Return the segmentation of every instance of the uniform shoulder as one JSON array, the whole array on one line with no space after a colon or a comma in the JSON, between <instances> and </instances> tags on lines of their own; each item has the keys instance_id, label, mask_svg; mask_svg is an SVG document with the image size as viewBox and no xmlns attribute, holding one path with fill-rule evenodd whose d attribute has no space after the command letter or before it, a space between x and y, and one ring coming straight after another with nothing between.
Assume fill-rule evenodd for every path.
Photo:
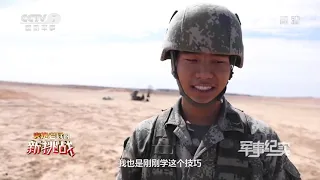
<instances>
[{"instance_id":1,"label":"uniform shoulder","mask_svg":"<svg viewBox=\"0 0 320 180\"><path fill-rule=\"evenodd\" d=\"M266 140L278 140L278 136L271 126L264 121L253 117L252 116L245 113L245 114L247 118L248 127L249 127L251 134L255 140L265 141Z\"/></svg>"},{"instance_id":2,"label":"uniform shoulder","mask_svg":"<svg viewBox=\"0 0 320 180\"><path fill-rule=\"evenodd\" d=\"M136 133L140 135L146 135L150 133L156 120L158 115L154 115L150 117L143 120L137 124L134 130L135 132Z\"/></svg>"},{"instance_id":3,"label":"uniform shoulder","mask_svg":"<svg viewBox=\"0 0 320 180\"><path fill-rule=\"evenodd\" d=\"M124 140L123 145L124 150L122 156L122 158L133 158L142 157L145 153L146 148L147 150L148 144L149 142L150 144L152 133L152 129L154 122L155 124L156 116L152 116L138 123L134 129L131 135Z\"/></svg>"},{"instance_id":4,"label":"uniform shoulder","mask_svg":"<svg viewBox=\"0 0 320 180\"><path fill-rule=\"evenodd\" d=\"M266 123L265 121L261 120L258 119L252 116L240 109L230 106L233 112L236 112L239 116L242 122L246 127L249 131L253 140L259 141L272 140L278 140L278 138L277 133L273 130L271 126Z\"/></svg>"},{"instance_id":5,"label":"uniform shoulder","mask_svg":"<svg viewBox=\"0 0 320 180\"><path fill-rule=\"evenodd\" d=\"M257 137L261 136L260 140L261 140L265 137L277 136L274 130L265 122L261 120L259 120L240 109L235 107L232 105L227 101L226 105L227 107L227 115L232 115L237 114L236 118L229 118L234 120L236 119L240 119L241 123L244 125L246 130L252 135Z\"/></svg>"},{"instance_id":6,"label":"uniform shoulder","mask_svg":"<svg viewBox=\"0 0 320 180\"><path fill-rule=\"evenodd\" d=\"M157 123L160 115L161 117L161 113L157 114L159 115L155 115L146 119L145 119L138 123L133 131L132 135L128 137L124 140L123 147L126 153L127 152L129 152L131 158L132 157L143 157L146 152L152 140L154 132L154 129L156 125L156 121ZM124 157L128 156L128 153L124 155L122 156Z\"/></svg>"},{"instance_id":7,"label":"uniform shoulder","mask_svg":"<svg viewBox=\"0 0 320 180\"><path fill-rule=\"evenodd\" d=\"M157 113L159 114L153 115L153 116L143 120L139 123L137 125L135 128L134 132L136 136L137 137L141 138L145 138L151 135L156 125L156 121L162 121L166 119L167 112L169 112L168 110L164 110L164 111Z\"/></svg>"},{"instance_id":8,"label":"uniform shoulder","mask_svg":"<svg viewBox=\"0 0 320 180\"><path fill-rule=\"evenodd\" d=\"M237 114L237 118L238 116L242 122L250 132L250 134L255 135L255 134L264 135L270 135L275 133L273 129L265 122L254 117L250 115L244 111L231 105L229 105L230 108L228 112L235 113Z\"/></svg>"}]
</instances>

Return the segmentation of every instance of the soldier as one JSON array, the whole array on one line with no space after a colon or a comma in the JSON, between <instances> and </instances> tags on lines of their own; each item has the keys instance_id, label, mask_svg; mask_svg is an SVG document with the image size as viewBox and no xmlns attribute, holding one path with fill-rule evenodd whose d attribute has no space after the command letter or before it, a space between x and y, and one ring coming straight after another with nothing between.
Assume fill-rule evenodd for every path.
<instances>
[{"instance_id":1,"label":"soldier","mask_svg":"<svg viewBox=\"0 0 320 180\"><path fill-rule=\"evenodd\" d=\"M284 153L277 156L269 156L265 153L249 157L239 151L241 147L240 141L267 142L280 140L276 132L263 122L254 119L240 110L234 107L225 99L224 95L228 81L232 78L234 66L242 69L244 60L243 55L243 46L241 24L238 15L234 14L224 7L206 3L200 3L190 5L179 11L174 12L168 27L161 57L161 61L171 59L172 74L176 80L182 97L178 101L174 106L151 118L143 121L137 126L132 135L124 142L124 148L121 158L121 166L116 179L121 180L212 180L300 180L300 173Z\"/></svg>"}]
</instances>

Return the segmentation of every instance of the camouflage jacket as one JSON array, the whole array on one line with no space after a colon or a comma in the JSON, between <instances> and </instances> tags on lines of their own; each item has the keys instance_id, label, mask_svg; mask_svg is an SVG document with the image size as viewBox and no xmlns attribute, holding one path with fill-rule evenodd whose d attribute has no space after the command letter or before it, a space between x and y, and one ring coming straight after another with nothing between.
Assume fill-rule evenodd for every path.
<instances>
[{"instance_id":1,"label":"camouflage jacket","mask_svg":"<svg viewBox=\"0 0 320 180\"><path fill-rule=\"evenodd\" d=\"M254 157L246 157L243 152L238 152L240 149L240 141L266 142L273 140L281 142L275 131L261 121L255 120L241 111L235 108L225 99L223 99L222 113L218 120L217 126L211 126L201 142L193 157L190 152L191 139L187 129L185 122L180 115L179 106L180 100L169 110L167 110L156 116L143 121L138 125L126 144L120 160L121 164L116 180L163 180L211 180L215 179L220 180L301 180L299 172L285 154L278 156L268 156L264 153ZM178 161L183 162L190 162L186 164L178 166Z\"/></svg>"}]
</instances>

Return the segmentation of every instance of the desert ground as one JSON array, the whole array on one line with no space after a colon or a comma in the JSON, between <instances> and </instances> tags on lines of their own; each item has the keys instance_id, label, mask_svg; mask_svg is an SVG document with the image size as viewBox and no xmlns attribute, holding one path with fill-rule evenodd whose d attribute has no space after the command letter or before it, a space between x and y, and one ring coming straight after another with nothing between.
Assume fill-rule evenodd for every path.
<instances>
[{"instance_id":1,"label":"desert ground","mask_svg":"<svg viewBox=\"0 0 320 180\"><path fill-rule=\"evenodd\" d=\"M0 87L0 157L0 180L39 180L82 179L111 180L115 178L119 164L118 160L122 151L123 140L128 136L139 122L173 105L180 96L161 93L152 94L150 102L131 101L129 92L122 90L73 87L34 85L30 85L18 83L9 83L1 82ZM306 98L282 98L239 96L227 96L228 100L235 106L243 110L255 118L260 119L266 122L277 131L282 141L291 143L291 153L290 158L300 171L304 180L320 180L320 99ZM33 132L60 131L69 133L76 152L74 157L56 154L50 155L41 155L27 154L28 142L33 139ZM115 100L105 101L101 99L105 96L111 96Z\"/></svg>"}]
</instances>

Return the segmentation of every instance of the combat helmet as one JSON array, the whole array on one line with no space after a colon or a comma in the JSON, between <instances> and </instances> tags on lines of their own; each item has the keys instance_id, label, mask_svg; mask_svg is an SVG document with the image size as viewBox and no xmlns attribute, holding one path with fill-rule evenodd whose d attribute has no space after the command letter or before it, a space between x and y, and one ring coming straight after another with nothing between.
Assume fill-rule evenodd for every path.
<instances>
[{"instance_id":1,"label":"combat helmet","mask_svg":"<svg viewBox=\"0 0 320 180\"><path fill-rule=\"evenodd\" d=\"M171 58L171 64L172 74L177 81L181 95L187 98L192 103L198 105L207 105L205 104L200 104L194 101L185 94L179 81L179 78L176 71L176 67L177 51L204 53L208 53L220 55L228 55L230 58L231 70L229 81L232 77L233 71L233 67L237 65L238 69L243 67L243 53L244 49L243 45L242 36L241 23L238 15L233 13L225 7L209 3L198 3L189 5L182 9L174 12L169 22L164 42L160 60L163 61ZM226 91L226 86L223 91L214 99L210 103L220 100Z\"/></svg>"}]
</instances>

